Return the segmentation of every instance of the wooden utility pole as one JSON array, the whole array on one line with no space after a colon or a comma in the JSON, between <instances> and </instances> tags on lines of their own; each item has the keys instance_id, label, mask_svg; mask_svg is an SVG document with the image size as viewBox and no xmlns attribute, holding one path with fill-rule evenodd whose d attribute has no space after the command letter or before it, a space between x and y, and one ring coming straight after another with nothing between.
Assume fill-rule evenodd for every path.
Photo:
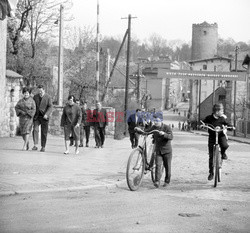
<instances>
[{"instance_id":1,"label":"wooden utility pole","mask_svg":"<svg viewBox=\"0 0 250 233\"><path fill-rule=\"evenodd\" d=\"M100 53L99 38L99 1L97 0L97 26L96 43L96 102L100 101L99 100L99 68L100 60L100 56L99 51Z\"/></svg>"},{"instance_id":2,"label":"wooden utility pole","mask_svg":"<svg viewBox=\"0 0 250 233\"><path fill-rule=\"evenodd\" d=\"M106 100L105 99L106 93L107 95L108 86L111 80L111 78L113 74L116 67L116 65L118 61L120 54L120 53L122 49L128 34L128 30L126 30L125 35L124 35L122 43L116 56L112 69L110 73L109 75L108 73L108 78L106 83L105 84L104 91L102 97L102 101Z\"/></svg>"},{"instance_id":3,"label":"wooden utility pole","mask_svg":"<svg viewBox=\"0 0 250 233\"><path fill-rule=\"evenodd\" d=\"M127 48L127 57L126 72L126 76L125 93L125 99L124 116L125 124L124 135L126 135L127 123L126 125L127 120L127 116L128 102L128 97L129 81L129 72L130 56L130 49L131 33L131 16L129 13L128 18L128 31Z\"/></svg>"},{"instance_id":4,"label":"wooden utility pole","mask_svg":"<svg viewBox=\"0 0 250 233\"><path fill-rule=\"evenodd\" d=\"M249 101L250 95L249 81L250 71L250 59L249 55L246 55L245 59L244 60L242 66L247 65L246 83L247 96L246 97L246 103L245 107L246 105L245 120L245 129L244 136L247 137L248 131L249 115L250 99Z\"/></svg>"},{"instance_id":5,"label":"wooden utility pole","mask_svg":"<svg viewBox=\"0 0 250 233\"><path fill-rule=\"evenodd\" d=\"M61 106L63 105L63 7L64 6L60 5L60 14L59 37L59 50L58 67L58 105Z\"/></svg>"},{"instance_id":6,"label":"wooden utility pole","mask_svg":"<svg viewBox=\"0 0 250 233\"><path fill-rule=\"evenodd\" d=\"M201 116L201 79L198 81L199 85L198 83L199 87L199 95L198 102L199 106L198 111L198 121L200 124Z\"/></svg>"},{"instance_id":7,"label":"wooden utility pole","mask_svg":"<svg viewBox=\"0 0 250 233\"><path fill-rule=\"evenodd\" d=\"M212 108L215 103L215 80L213 80L213 93L212 104ZM214 72L216 72L216 66L214 66Z\"/></svg>"},{"instance_id":8,"label":"wooden utility pole","mask_svg":"<svg viewBox=\"0 0 250 233\"><path fill-rule=\"evenodd\" d=\"M233 106L234 114L233 123L235 127L236 125L236 95L237 91L236 93L237 84L235 79L234 84L234 102ZM239 47L237 46L236 45L235 52L235 72L237 72L237 66L238 58L237 60ZM236 130L234 130L234 136L236 136Z\"/></svg>"},{"instance_id":9,"label":"wooden utility pole","mask_svg":"<svg viewBox=\"0 0 250 233\"><path fill-rule=\"evenodd\" d=\"M127 116L128 102L128 98L129 80L129 74L130 56L130 52L131 34L131 18L137 18L135 17L131 17L130 13L128 16L128 28L127 45L127 55L126 72L126 77L125 94L125 99L124 116L125 125L124 128L124 135L126 135L127 125L126 120L127 122Z\"/></svg>"},{"instance_id":10,"label":"wooden utility pole","mask_svg":"<svg viewBox=\"0 0 250 233\"><path fill-rule=\"evenodd\" d=\"M140 63L138 63L138 67L137 78L137 100L139 105L140 103L140 97L141 99L140 94L140 84L141 80L140 73Z\"/></svg>"}]
</instances>

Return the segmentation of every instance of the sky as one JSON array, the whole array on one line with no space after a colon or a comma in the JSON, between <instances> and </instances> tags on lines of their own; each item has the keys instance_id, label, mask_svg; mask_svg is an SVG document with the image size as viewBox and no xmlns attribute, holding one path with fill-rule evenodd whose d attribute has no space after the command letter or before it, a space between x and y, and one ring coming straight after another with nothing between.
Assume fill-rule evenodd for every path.
<instances>
[{"instance_id":1,"label":"sky","mask_svg":"<svg viewBox=\"0 0 250 233\"><path fill-rule=\"evenodd\" d=\"M102 37L107 36L109 37L122 38L128 26L128 21L121 17L128 17L129 13L133 17L138 17L132 20L131 28L133 37L142 41L149 38L152 34L156 33L168 41L171 40L179 39L188 43L192 38L192 24L201 23L205 21L212 23L216 22L218 25L218 34L222 39L232 38L237 42L241 41L250 43L250 0L161 0L99 0L100 12L99 18L100 24L100 33ZM96 27L97 15L96 17L97 0L73 0L73 5L70 11L75 18L69 23L75 26L83 28L85 26Z\"/></svg>"}]
</instances>

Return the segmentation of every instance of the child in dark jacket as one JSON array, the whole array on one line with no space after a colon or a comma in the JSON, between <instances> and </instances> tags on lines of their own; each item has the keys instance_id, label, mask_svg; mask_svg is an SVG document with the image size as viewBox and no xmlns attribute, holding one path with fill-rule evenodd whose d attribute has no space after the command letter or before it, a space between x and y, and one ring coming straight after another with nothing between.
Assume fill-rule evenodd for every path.
<instances>
[{"instance_id":1,"label":"child in dark jacket","mask_svg":"<svg viewBox=\"0 0 250 233\"><path fill-rule=\"evenodd\" d=\"M211 124L214 128L218 126L222 128L224 127L222 126L228 126L232 127L232 126L228 121L226 115L224 115L224 109L222 104L215 104L213 107L213 112L212 114L207 116L203 122L211 126ZM208 180L212 180L213 178L213 145L215 144L216 138L216 133L213 131L208 129L209 136L208 139L209 160L209 173ZM227 142L227 137L225 133L223 132L219 132L218 138L218 142L220 146L221 149L222 159L226 160L228 158L226 154L227 153L225 153L229 146Z\"/></svg>"},{"instance_id":2,"label":"child in dark jacket","mask_svg":"<svg viewBox=\"0 0 250 233\"><path fill-rule=\"evenodd\" d=\"M171 142L173 138L173 135L171 127L167 125L162 122L162 119L156 117L153 121L153 125L154 126L144 131L149 132L153 130L157 130L160 132L155 132L153 135L154 139L156 156L156 168L155 181L154 185L157 189L158 188L160 184L161 172L161 167L162 161L165 168L165 178L163 186L165 187L170 183L171 175L171 169L172 153L172 149Z\"/></svg>"}]
</instances>

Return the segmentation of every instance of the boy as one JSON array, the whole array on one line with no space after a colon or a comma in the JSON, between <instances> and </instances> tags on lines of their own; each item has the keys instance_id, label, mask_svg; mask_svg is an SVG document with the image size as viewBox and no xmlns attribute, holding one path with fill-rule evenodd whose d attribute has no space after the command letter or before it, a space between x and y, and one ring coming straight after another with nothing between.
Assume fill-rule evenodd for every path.
<instances>
[{"instance_id":1,"label":"boy","mask_svg":"<svg viewBox=\"0 0 250 233\"><path fill-rule=\"evenodd\" d=\"M218 126L222 128L224 124L225 125L232 127L232 125L227 121L227 117L224 114L224 109L222 104L215 104L213 107L213 113L205 118L204 123L216 127ZM214 175L213 172L213 146L215 143L216 137L216 133L213 131L208 129L209 136L208 139L209 160L209 173L208 180L212 180ZM226 160L228 158L226 154L227 153L225 153L229 146L227 142L227 138L225 133L223 132L219 132L218 137L218 142L220 146L221 149L222 159Z\"/></svg>"},{"instance_id":2,"label":"boy","mask_svg":"<svg viewBox=\"0 0 250 233\"><path fill-rule=\"evenodd\" d=\"M173 139L173 135L171 127L165 124L163 124L162 119L156 117L153 121L154 125L150 128L144 131L149 132L153 130L158 130L160 131L153 134L154 138L156 157L156 168L155 181L154 185L157 189L159 187L160 183L161 169L160 169L162 161L165 168L165 178L164 182L163 187L165 187L170 183L171 173L172 150L171 141Z\"/></svg>"}]
</instances>

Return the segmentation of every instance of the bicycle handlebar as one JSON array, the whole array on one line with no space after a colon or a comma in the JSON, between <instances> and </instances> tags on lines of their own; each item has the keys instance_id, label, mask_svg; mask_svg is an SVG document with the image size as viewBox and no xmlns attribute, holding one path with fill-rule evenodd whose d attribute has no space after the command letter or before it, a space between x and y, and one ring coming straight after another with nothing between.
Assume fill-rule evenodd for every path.
<instances>
[{"instance_id":1,"label":"bicycle handlebar","mask_svg":"<svg viewBox=\"0 0 250 233\"><path fill-rule=\"evenodd\" d=\"M201 120L202 125L199 127L206 128L207 128L215 132L221 132L226 129L231 129L235 130L235 128L234 126L230 127L232 126L224 126L223 124L223 128L221 128L218 126L214 128L213 128L210 126L206 124L202 121Z\"/></svg>"},{"instance_id":2,"label":"bicycle handlebar","mask_svg":"<svg viewBox=\"0 0 250 233\"><path fill-rule=\"evenodd\" d=\"M135 127L134 130L139 133L143 133L144 134L149 135L155 132L161 133L160 132L159 130L153 130L149 132L145 132L145 131L138 127Z\"/></svg>"}]
</instances>

